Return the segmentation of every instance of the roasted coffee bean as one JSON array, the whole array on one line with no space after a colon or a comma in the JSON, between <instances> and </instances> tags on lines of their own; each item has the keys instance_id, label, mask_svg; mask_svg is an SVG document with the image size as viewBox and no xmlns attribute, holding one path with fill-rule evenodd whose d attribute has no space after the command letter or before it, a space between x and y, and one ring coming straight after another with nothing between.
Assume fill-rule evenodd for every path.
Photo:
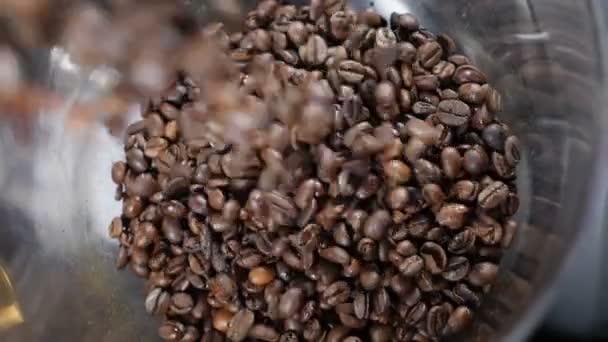
<instances>
[{"instance_id":1,"label":"roasted coffee bean","mask_svg":"<svg viewBox=\"0 0 608 342\"><path fill-rule=\"evenodd\" d=\"M358 84L362 82L365 77L366 73L365 67L360 63L353 60L346 60L339 63L338 68L338 74L343 81L352 84Z\"/></svg>"},{"instance_id":2,"label":"roasted coffee bean","mask_svg":"<svg viewBox=\"0 0 608 342\"><path fill-rule=\"evenodd\" d=\"M449 317L446 325L443 332L447 335L450 335L458 333L462 331L469 325L472 320L472 312L468 307L464 306L458 306L452 312Z\"/></svg>"},{"instance_id":3,"label":"roasted coffee bean","mask_svg":"<svg viewBox=\"0 0 608 342\"><path fill-rule=\"evenodd\" d=\"M405 129L408 135L418 139L427 145L433 145L439 140L440 136L440 132L434 127L430 125L425 121L415 118L410 118L406 124Z\"/></svg>"},{"instance_id":4,"label":"roasted coffee bean","mask_svg":"<svg viewBox=\"0 0 608 342\"><path fill-rule=\"evenodd\" d=\"M391 28L396 29L402 29L408 31L413 31L418 30L419 26L418 19L412 14L408 13L400 14L393 12L390 17L390 24Z\"/></svg>"},{"instance_id":5,"label":"roasted coffee bean","mask_svg":"<svg viewBox=\"0 0 608 342\"><path fill-rule=\"evenodd\" d=\"M409 166L403 162L399 160L390 160L383 164L384 173L385 177L390 184L395 184L400 185L408 182L411 178L412 172Z\"/></svg>"},{"instance_id":6,"label":"roasted coffee bean","mask_svg":"<svg viewBox=\"0 0 608 342\"><path fill-rule=\"evenodd\" d=\"M271 342L278 341L279 337L279 333L271 326L262 324L254 324L248 332L248 336L259 340Z\"/></svg>"},{"instance_id":7,"label":"roasted coffee bean","mask_svg":"<svg viewBox=\"0 0 608 342\"><path fill-rule=\"evenodd\" d=\"M255 319L254 314L251 310L243 309L238 312L234 315L229 323L227 328L226 335L230 340L235 341L240 341L244 340L247 336L254 323Z\"/></svg>"},{"instance_id":8,"label":"roasted coffee bean","mask_svg":"<svg viewBox=\"0 0 608 342\"><path fill-rule=\"evenodd\" d=\"M457 100L444 100L439 103L437 110L437 117L440 122L448 126L463 126L468 122L471 115L471 111L469 106L465 103L461 101Z\"/></svg>"},{"instance_id":9,"label":"roasted coffee bean","mask_svg":"<svg viewBox=\"0 0 608 342\"><path fill-rule=\"evenodd\" d=\"M439 86L439 80L437 76L433 75L422 75L418 76L414 76L414 83L419 90L426 91L432 91L436 90Z\"/></svg>"},{"instance_id":10,"label":"roasted coffee bean","mask_svg":"<svg viewBox=\"0 0 608 342\"><path fill-rule=\"evenodd\" d=\"M338 304L343 303L349 298L350 294L350 288L347 282L343 281L337 281L332 284L328 287L323 292L321 296L322 304L328 307L333 307Z\"/></svg>"},{"instance_id":11,"label":"roasted coffee bean","mask_svg":"<svg viewBox=\"0 0 608 342\"><path fill-rule=\"evenodd\" d=\"M424 302L419 302L409 309L405 318L405 323L412 326L416 325L419 322L426 316L427 312L427 306Z\"/></svg>"},{"instance_id":12,"label":"roasted coffee bean","mask_svg":"<svg viewBox=\"0 0 608 342\"><path fill-rule=\"evenodd\" d=\"M405 258L398 267L400 272L407 277L414 277L423 269L424 265L424 260L420 256L416 255L412 255L412 256Z\"/></svg>"},{"instance_id":13,"label":"roasted coffee bean","mask_svg":"<svg viewBox=\"0 0 608 342\"><path fill-rule=\"evenodd\" d=\"M458 89L460 99L468 103L475 104L480 104L484 102L486 95L486 90L481 85L474 83L466 83L461 85Z\"/></svg>"},{"instance_id":14,"label":"roasted coffee bean","mask_svg":"<svg viewBox=\"0 0 608 342\"><path fill-rule=\"evenodd\" d=\"M279 316L283 318L283 319L288 318L295 314L302 307L304 299L304 292L299 288L290 288L281 296L278 309Z\"/></svg>"},{"instance_id":15,"label":"roasted coffee bean","mask_svg":"<svg viewBox=\"0 0 608 342\"><path fill-rule=\"evenodd\" d=\"M508 186L504 183L499 181L495 181L483 189L479 194L477 198L478 203L481 208L486 209L491 209L495 208L502 203L508 198L509 192Z\"/></svg>"},{"instance_id":16,"label":"roasted coffee bean","mask_svg":"<svg viewBox=\"0 0 608 342\"><path fill-rule=\"evenodd\" d=\"M464 64L466 65L461 65L457 67L455 73L453 77L453 81L457 84L470 83L475 83L482 84L486 83L486 77L480 70L473 66L469 64Z\"/></svg>"},{"instance_id":17,"label":"roasted coffee bean","mask_svg":"<svg viewBox=\"0 0 608 342\"><path fill-rule=\"evenodd\" d=\"M462 169L463 159L457 149L452 147L445 147L441 152L441 163L444 174L449 178L452 179L459 177Z\"/></svg>"},{"instance_id":18,"label":"roasted coffee bean","mask_svg":"<svg viewBox=\"0 0 608 342\"><path fill-rule=\"evenodd\" d=\"M472 249L476 241L476 237L473 231L469 229L466 229L456 234L448 244L448 251L458 255L466 253Z\"/></svg>"},{"instance_id":19,"label":"roasted coffee bean","mask_svg":"<svg viewBox=\"0 0 608 342\"><path fill-rule=\"evenodd\" d=\"M264 286L268 284L274 280L274 272L270 268L266 267L257 267L252 269L249 273L249 281L253 284L257 286Z\"/></svg>"},{"instance_id":20,"label":"roasted coffee bean","mask_svg":"<svg viewBox=\"0 0 608 342\"><path fill-rule=\"evenodd\" d=\"M412 112L417 115L422 116L427 116L427 115L435 113L437 111L437 107L431 103L420 101L413 103L412 110Z\"/></svg>"},{"instance_id":21,"label":"roasted coffee bean","mask_svg":"<svg viewBox=\"0 0 608 342\"><path fill-rule=\"evenodd\" d=\"M442 273L443 278L449 281L453 282L457 282L463 279L468 275L470 268L469 260L467 258L460 256L453 256L448 259L447 265L445 269Z\"/></svg>"},{"instance_id":22,"label":"roasted coffee bean","mask_svg":"<svg viewBox=\"0 0 608 342\"><path fill-rule=\"evenodd\" d=\"M446 196L440 186L436 184L430 183L424 185L422 189L422 196L426 202L431 208L432 211L435 212L439 211L443 204L445 200Z\"/></svg>"},{"instance_id":23,"label":"roasted coffee bean","mask_svg":"<svg viewBox=\"0 0 608 342\"><path fill-rule=\"evenodd\" d=\"M426 330L430 337L435 338L441 336L445 327L446 326L451 313L449 308L443 305L435 306L430 308L427 314L426 326Z\"/></svg>"},{"instance_id":24,"label":"roasted coffee bean","mask_svg":"<svg viewBox=\"0 0 608 342\"><path fill-rule=\"evenodd\" d=\"M436 219L438 223L449 228L454 230L462 228L465 224L466 218L469 213L470 209L464 205L455 203L448 203L443 206L436 215Z\"/></svg>"},{"instance_id":25,"label":"roasted coffee bean","mask_svg":"<svg viewBox=\"0 0 608 342\"><path fill-rule=\"evenodd\" d=\"M453 196L460 201L471 202L476 200L480 190L480 186L479 183L467 180L463 180L455 183L450 190L450 196Z\"/></svg>"},{"instance_id":26,"label":"roasted coffee bean","mask_svg":"<svg viewBox=\"0 0 608 342\"><path fill-rule=\"evenodd\" d=\"M158 333L160 337L164 340L171 341L179 340L183 338L184 332L184 326L180 323L175 322L171 321L167 321L159 328Z\"/></svg>"},{"instance_id":27,"label":"roasted coffee bean","mask_svg":"<svg viewBox=\"0 0 608 342\"><path fill-rule=\"evenodd\" d=\"M378 287L379 283L380 285L381 277L380 275L376 270L372 269L366 269L362 270L359 276L359 280L363 289L369 291L373 290Z\"/></svg>"},{"instance_id":28,"label":"roasted coffee bean","mask_svg":"<svg viewBox=\"0 0 608 342\"><path fill-rule=\"evenodd\" d=\"M335 247L330 247L323 249L319 251L319 255L323 258L331 262L343 265L346 265L350 263L350 256L346 250L337 246L333 246Z\"/></svg>"},{"instance_id":29,"label":"roasted coffee bean","mask_svg":"<svg viewBox=\"0 0 608 342\"><path fill-rule=\"evenodd\" d=\"M474 147L466 151L464 155L463 163L463 167L465 171L474 176L476 176L486 171L489 165L489 158L487 154L482 147L478 146L474 146Z\"/></svg>"},{"instance_id":30,"label":"roasted coffee bean","mask_svg":"<svg viewBox=\"0 0 608 342\"><path fill-rule=\"evenodd\" d=\"M414 171L416 178L421 184L432 183L439 183L441 180L441 172L440 168L436 165L427 160L423 159L418 159L414 165Z\"/></svg>"},{"instance_id":31,"label":"roasted coffee bean","mask_svg":"<svg viewBox=\"0 0 608 342\"><path fill-rule=\"evenodd\" d=\"M520 152L519 139L515 136L510 136L505 140L504 149L504 155L507 162L511 167L516 167L519 162L521 157Z\"/></svg>"},{"instance_id":32,"label":"roasted coffee bean","mask_svg":"<svg viewBox=\"0 0 608 342\"><path fill-rule=\"evenodd\" d=\"M124 182L127 171L127 166L125 162L120 161L116 162L112 165L111 174L112 180L117 184L121 184Z\"/></svg>"},{"instance_id":33,"label":"roasted coffee bean","mask_svg":"<svg viewBox=\"0 0 608 342\"><path fill-rule=\"evenodd\" d=\"M498 265L488 262L480 262L472 266L467 278L470 283L475 286L484 286L489 285L494 283L497 277L498 271Z\"/></svg>"},{"instance_id":34,"label":"roasted coffee bean","mask_svg":"<svg viewBox=\"0 0 608 342\"><path fill-rule=\"evenodd\" d=\"M489 125L482 130L482 136L486 144L493 149L499 151L503 151L505 146L506 133L502 125L495 123Z\"/></svg>"},{"instance_id":35,"label":"roasted coffee bean","mask_svg":"<svg viewBox=\"0 0 608 342\"><path fill-rule=\"evenodd\" d=\"M486 104L489 110L494 113L501 112L503 108L502 98L500 94L497 90L490 86L487 86L486 93L487 91L486 100Z\"/></svg>"},{"instance_id":36,"label":"roasted coffee bean","mask_svg":"<svg viewBox=\"0 0 608 342\"><path fill-rule=\"evenodd\" d=\"M370 216L365 222L363 226L363 233L368 237L374 240L380 240L386 236L389 226L391 222L391 216L387 211L383 210L378 210L373 213Z\"/></svg>"},{"instance_id":37,"label":"roasted coffee bean","mask_svg":"<svg viewBox=\"0 0 608 342\"><path fill-rule=\"evenodd\" d=\"M225 309L219 309L221 310L214 311L212 314L213 324L213 328L221 332L227 332L229 328L230 324L231 321L234 315L229 311Z\"/></svg>"},{"instance_id":38,"label":"roasted coffee bean","mask_svg":"<svg viewBox=\"0 0 608 342\"><path fill-rule=\"evenodd\" d=\"M136 218L143 211L144 205L143 200L139 197L128 197L123 203L123 214L126 218L131 219Z\"/></svg>"},{"instance_id":39,"label":"roasted coffee bean","mask_svg":"<svg viewBox=\"0 0 608 342\"><path fill-rule=\"evenodd\" d=\"M425 262L425 267L430 273L434 274L438 274L442 272L445 268L447 264L447 258L446 254L444 250L441 246L436 243L432 242L425 242L420 249L420 254Z\"/></svg>"},{"instance_id":40,"label":"roasted coffee bean","mask_svg":"<svg viewBox=\"0 0 608 342\"><path fill-rule=\"evenodd\" d=\"M439 62L443 54L443 50L439 43L432 41L425 43L418 48L417 57L421 64L425 68L431 68Z\"/></svg>"},{"instance_id":41,"label":"roasted coffee bean","mask_svg":"<svg viewBox=\"0 0 608 342\"><path fill-rule=\"evenodd\" d=\"M328 49L326 41L321 36L317 35L310 35L305 45L300 46L299 54L303 62L309 65L314 66L319 65L324 63L327 58L328 54L327 48Z\"/></svg>"}]
</instances>

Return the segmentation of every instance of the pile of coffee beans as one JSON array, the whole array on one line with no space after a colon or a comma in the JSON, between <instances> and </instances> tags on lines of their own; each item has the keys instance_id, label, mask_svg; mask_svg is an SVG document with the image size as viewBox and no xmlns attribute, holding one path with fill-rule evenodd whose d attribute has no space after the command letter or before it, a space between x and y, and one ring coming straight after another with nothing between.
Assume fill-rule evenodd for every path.
<instances>
[{"instance_id":1,"label":"pile of coffee beans","mask_svg":"<svg viewBox=\"0 0 608 342\"><path fill-rule=\"evenodd\" d=\"M141 120L128 126L125 144L126 160L114 163L111 174L124 210L110 225L110 236L120 241L117 268L129 265L135 274L147 279L145 310L164 319L157 333L166 341L429 341L460 332L470 324L475 310L497 277L500 258L512 240L517 226L512 218L519 206L514 170L519 160L519 143L509 127L494 117L502 108L501 96L487 81L487 76L456 51L455 42L447 35L428 32L412 14L393 14L388 21L372 10L352 11L341 0L312 0L309 6L283 5L274 0L264 0L246 17L244 32L227 33L221 23L208 26L204 33L224 56L208 79L196 82L183 73L161 98L151 100Z\"/></svg>"}]
</instances>

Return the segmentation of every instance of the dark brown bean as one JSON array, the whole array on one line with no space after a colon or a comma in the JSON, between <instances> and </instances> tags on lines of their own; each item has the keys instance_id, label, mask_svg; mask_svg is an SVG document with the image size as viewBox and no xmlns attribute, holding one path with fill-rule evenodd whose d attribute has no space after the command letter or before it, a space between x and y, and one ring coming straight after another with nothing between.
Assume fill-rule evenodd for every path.
<instances>
[{"instance_id":1,"label":"dark brown bean","mask_svg":"<svg viewBox=\"0 0 608 342\"><path fill-rule=\"evenodd\" d=\"M279 316L284 319L288 318L295 314L301 308L304 303L304 292L299 288L291 288L286 291L280 298L278 310Z\"/></svg>"},{"instance_id":2,"label":"dark brown bean","mask_svg":"<svg viewBox=\"0 0 608 342\"><path fill-rule=\"evenodd\" d=\"M456 203L448 203L443 206L439 211L436 216L437 222L442 225L454 230L462 228L465 224L466 218L469 212L469 208L464 205Z\"/></svg>"},{"instance_id":3,"label":"dark brown bean","mask_svg":"<svg viewBox=\"0 0 608 342\"><path fill-rule=\"evenodd\" d=\"M423 269L424 265L424 260L420 256L416 255L412 255L412 256L405 258L398 267L400 272L407 277L414 277Z\"/></svg>"},{"instance_id":4,"label":"dark brown bean","mask_svg":"<svg viewBox=\"0 0 608 342\"><path fill-rule=\"evenodd\" d=\"M479 194L477 198L478 203L481 208L486 209L491 209L495 208L507 199L509 192L508 186L502 182L498 181L495 181L483 189Z\"/></svg>"},{"instance_id":5,"label":"dark brown bean","mask_svg":"<svg viewBox=\"0 0 608 342\"><path fill-rule=\"evenodd\" d=\"M439 62L443 54L443 49L437 42L431 41L424 44L418 48L417 57L421 64L425 68L431 68Z\"/></svg>"},{"instance_id":6,"label":"dark brown bean","mask_svg":"<svg viewBox=\"0 0 608 342\"><path fill-rule=\"evenodd\" d=\"M475 67L469 64L464 64L466 65L461 65L457 67L455 73L453 77L453 81L458 84L469 83L475 83L482 84L486 82L486 76L480 71Z\"/></svg>"},{"instance_id":7,"label":"dark brown bean","mask_svg":"<svg viewBox=\"0 0 608 342\"><path fill-rule=\"evenodd\" d=\"M489 285L494 283L497 277L498 273L498 265L488 262L480 262L472 266L467 278L470 283L475 286L484 286Z\"/></svg>"},{"instance_id":8,"label":"dark brown bean","mask_svg":"<svg viewBox=\"0 0 608 342\"><path fill-rule=\"evenodd\" d=\"M380 241L387 234L389 226L392 220L390 215L387 211L383 210L377 210L366 220L363 226L363 233L368 237L374 240Z\"/></svg>"},{"instance_id":9,"label":"dark brown bean","mask_svg":"<svg viewBox=\"0 0 608 342\"><path fill-rule=\"evenodd\" d=\"M470 107L465 103L461 101L457 100L444 100L439 103L438 108L437 117L440 122L448 126L462 126L468 123L471 113Z\"/></svg>"},{"instance_id":10,"label":"dark brown bean","mask_svg":"<svg viewBox=\"0 0 608 342\"><path fill-rule=\"evenodd\" d=\"M447 256L444 250L441 246L436 243L432 242L425 242L420 249L420 254L425 263L425 267L430 273L434 274L438 274L442 272L445 268L447 264Z\"/></svg>"},{"instance_id":11,"label":"dark brown bean","mask_svg":"<svg viewBox=\"0 0 608 342\"><path fill-rule=\"evenodd\" d=\"M253 326L255 319L254 313L251 310L244 309L237 312L232 318L227 328L226 335L230 340L235 341L240 341L244 340L247 336L250 330Z\"/></svg>"}]
</instances>

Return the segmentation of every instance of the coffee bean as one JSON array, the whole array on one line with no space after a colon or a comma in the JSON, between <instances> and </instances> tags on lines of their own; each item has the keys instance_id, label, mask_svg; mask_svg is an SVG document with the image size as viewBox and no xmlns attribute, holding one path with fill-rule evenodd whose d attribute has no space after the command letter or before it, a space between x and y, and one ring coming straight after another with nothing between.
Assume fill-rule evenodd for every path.
<instances>
[{"instance_id":1,"label":"coffee bean","mask_svg":"<svg viewBox=\"0 0 608 342\"><path fill-rule=\"evenodd\" d=\"M162 288L156 288L151 291L148 294L145 300L145 309L148 314L151 314L155 312L157 307L159 297L162 292Z\"/></svg>"},{"instance_id":2,"label":"coffee bean","mask_svg":"<svg viewBox=\"0 0 608 342\"><path fill-rule=\"evenodd\" d=\"M422 120L415 118L411 118L405 126L406 131L409 136L414 137L418 139L427 145L433 145L438 141L440 132L434 127L430 125L426 122Z\"/></svg>"},{"instance_id":3,"label":"coffee bean","mask_svg":"<svg viewBox=\"0 0 608 342\"><path fill-rule=\"evenodd\" d=\"M450 126L461 126L466 124L469 120L471 113L469 106L465 103L461 101L457 100L444 100L439 103L437 117L441 123Z\"/></svg>"},{"instance_id":4,"label":"coffee bean","mask_svg":"<svg viewBox=\"0 0 608 342\"><path fill-rule=\"evenodd\" d=\"M520 146L519 139L515 136L510 136L505 140L504 149L505 153L504 155L507 162L510 166L515 167L519 163L520 159L520 149L519 144Z\"/></svg>"},{"instance_id":5,"label":"coffee bean","mask_svg":"<svg viewBox=\"0 0 608 342\"><path fill-rule=\"evenodd\" d=\"M368 269L361 271L361 272L359 276L359 280L363 289L369 291L376 289L380 283L381 279L380 275L376 270L372 269Z\"/></svg>"},{"instance_id":6,"label":"coffee bean","mask_svg":"<svg viewBox=\"0 0 608 342\"><path fill-rule=\"evenodd\" d=\"M359 84L365 77L366 73L365 69L363 65L353 60L346 60L339 63L338 68L338 74L344 82L352 84Z\"/></svg>"},{"instance_id":7,"label":"coffee bean","mask_svg":"<svg viewBox=\"0 0 608 342\"><path fill-rule=\"evenodd\" d=\"M406 324L411 325L415 325L419 322L426 316L427 312L427 307L425 303L421 302L419 302L411 308L409 310L406 315L405 320Z\"/></svg>"},{"instance_id":8,"label":"coffee bean","mask_svg":"<svg viewBox=\"0 0 608 342\"><path fill-rule=\"evenodd\" d=\"M409 198L409 193L405 187L395 187L387 193L385 201L388 207L392 209L403 209L408 202Z\"/></svg>"},{"instance_id":9,"label":"coffee bean","mask_svg":"<svg viewBox=\"0 0 608 342\"><path fill-rule=\"evenodd\" d=\"M268 284L274 280L274 273L270 268L266 267L257 267L252 269L249 273L249 281L253 284L257 286L264 286Z\"/></svg>"},{"instance_id":10,"label":"coffee bean","mask_svg":"<svg viewBox=\"0 0 608 342\"><path fill-rule=\"evenodd\" d=\"M399 270L404 276L409 277L413 277L417 275L424 267L424 260L420 256L416 255L412 255L412 256L405 258L400 265L398 265Z\"/></svg>"},{"instance_id":11,"label":"coffee bean","mask_svg":"<svg viewBox=\"0 0 608 342\"><path fill-rule=\"evenodd\" d=\"M366 220L363 229L363 233L368 237L377 241L382 239L386 234L388 230L389 225L391 222L391 216L387 211L383 210L377 210Z\"/></svg>"},{"instance_id":12,"label":"coffee bean","mask_svg":"<svg viewBox=\"0 0 608 342\"><path fill-rule=\"evenodd\" d=\"M392 48L396 45L397 41L397 38L391 29L384 27L385 28L380 28L376 31L375 42L375 46L379 48Z\"/></svg>"},{"instance_id":13,"label":"coffee bean","mask_svg":"<svg viewBox=\"0 0 608 342\"><path fill-rule=\"evenodd\" d=\"M430 183L424 185L422 191L422 195L427 204L431 207L431 210L435 212L439 211L443 204L446 196L440 186L436 184Z\"/></svg>"},{"instance_id":14,"label":"coffee bean","mask_svg":"<svg viewBox=\"0 0 608 342\"><path fill-rule=\"evenodd\" d=\"M462 157L456 148L450 147L445 147L441 152L441 163L444 174L450 179L454 179L460 176L462 168L463 161Z\"/></svg>"},{"instance_id":15,"label":"coffee bean","mask_svg":"<svg viewBox=\"0 0 608 342\"><path fill-rule=\"evenodd\" d=\"M121 184L124 182L127 171L127 164L121 161L117 161L119 162L115 162L112 166L111 173L112 180L117 184Z\"/></svg>"},{"instance_id":16,"label":"coffee bean","mask_svg":"<svg viewBox=\"0 0 608 342\"><path fill-rule=\"evenodd\" d=\"M426 269L433 274L438 274L442 272L445 268L447 264L447 257L445 252L441 246L433 242L425 242L420 249L420 254L424 261Z\"/></svg>"},{"instance_id":17,"label":"coffee bean","mask_svg":"<svg viewBox=\"0 0 608 342\"><path fill-rule=\"evenodd\" d=\"M498 151L503 151L505 146L506 134L502 125L496 123L486 126L482 132L482 136L485 143L491 148Z\"/></svg>"},{"instance_id":18,"label":"coffee bean","mask_svg":"<svg viewBox=\"0 0 608 342\"><path fill-rule=\"evenodd\" d=\"M279 337L280 337L278 333L272 326L261 324L254 324L248 332L248 336L259 340L271 342L274 341L278 341Z\"/></svg>"},{"instance_id":19,"label":"coffee bean","mask_svg":"<svg viewBox=\"0 0 608 342\"><path fill-rule=\"evenodd\" d=\"M451 312L446 306L442 305L434 306L429 309L427 316L426 326L426 330L430 337L435 338L441 336L450 316Z\"/></svg>"},{"instance_id":20,"label":"coffee bean","mask_svg":"<svg viewBox=\"0 0 608 342\"><path fill-rule=\"evenodd\" d=\"M453 80L456 84L471 83L475 83L482 84L486 82L486 76L480 71L475 67L469 64L464 64L466 65L461 65L456 68L453 78Z\"/></svg>"},{"instance_id":21,"label":"coffee bean","mask_svg":"<svg viewBox=\"0 0 608 342\"><path fill-rule=\"evenodd\" d=\"M489 285L495 282L498 272L498 265L488 262L480 262L472 266L467 278L470 283L475 286L482 286Z\"/></svg>"},{"instance_id":22,"label":"coffee bean","mask_svg":"<svg viewBox=\"0 0 608 342\"><path fill-rule=\"evenodd\" d=\"M486 171L489 165L489 157L482 147L476 145L472 148L468 150L464 153L463 166L466 172L474 176L476 176Z\"/></svg>"},{"instance_id":23,"label":"coffee bean","mask_svg":"<svg viewBox=\"0 0 608 342\"><path fill-rule=\"evenodd\" d=\"M464 306L459 306L453 310L449 317L446 325L444 329L444 334L450 335L458 333L462 331L469 325L472 320L472 315L471 311L468 307Z\"/></svg>"},{"instance_id":24,"label":"coffee bean","mask_svg":"<svg viewBox=\"0 0 608 342\"><path fill-rule=\"evenodd\" d=\"M439 86L439 80L437 76L433 75L422 75L418 76L414 76L414 83L419 90L426 91L432 91L436 90Z\"/></svg>"},{"instance_id":25,"label":"coffee bean","mask_svg":"<svg viewBox=\"0 0 608 342\"><path fill-rule=\"evenodd\" d=\"M499 92L494 88L490 86L487 86L486 105L487 103L488 110L494 113L501 112L503 108L502 98Z\"/></svg>"},{"instance_id":26,"label":"coffee bean","mask_svg":"<svg viewBox=\"0 0 608 342\"><path fill-rule=\"evenodd\" d=\"M454 236L452 240L448 244L448 251L452 253L457 255L464 254L473 248L474 244L475 244L476 238L475 234L469 229L465 229Z\"/></svg>"},{"instance_id":27,"label":"coffee bean","mask_svg":"<svg viewBox=\"0 0 608 342\"><path fill-rule=\"evenodd\" d=\"M232 318L227 328L226 335L230 340L235 341L240 341L244 340L247 336L254 323L255 319L254 314L251 310L244 309L237 312Z\"/></svg>"},{"instance_id":28,"label":"coffee bean","mask_svg":"<svg viewBox=\"0 0 608 342\"><path fill-rule=\"evenodd\" d=\"M458 89L460 99L468 103L475 104L480 104L484 102L486 96L486 92L484 88L478 84L474 83L466 83L461 85Z\"/></svg>"},{"instance_id":29,"label":"coffee bean","mask_svg":"<svg viewBox=\"0 0 608 342\"><path fill-rule=\"evenodd\" d=\"M304 292L299 288L290 288L281 296L278 309L279 316L285 319L293 315L302 307L304 299Z\"/></svg>"},{"instance_id":30,"label":"coffee bean","mask_svg":"<svg viewBox=\"0 0 608 342\"><path fill-rule=\"evenodd\" d=\"M450 196L454 196L457 199L461 201L470 202L475 201L479 193L480 189L479 183L467 180L462 180L455 183L450 190Z\"/></svg>"},{"instance_id":31,"label":"coffee bean","mask_svg":"<svg viewBox=\"0 0 608 342\"><path fill-rule=\"evenodd\" d=\"M164 340L170 341L179 340L183 337L184 332L184 328L182 324L175 322L167 321L159 328L158 333L160 337Z\"/></svg>"},{"instance_id":32,"label":"coffee bean","mask_svg":"<svg viewBox=\"0 0 608 342\"><path fill-rule=\"evenodd\" d=\"M418 48L417 57L421 64L425 68L431 68L439 62L443 53L443 49L437 42L431 41L425 43Z\"/></svg>"},{"instance_id":33,"label":"coffee bean","mask_svg":"<svg viewBox=\"0 0 608 342\"><path fill-rule=\"evenodd\" d=\"M466 217L470 211L469 208L464 205L455 203L448 203L441 207L441 208L437 214L436 217L437 222L442 225L454 230L459 229L463 227L465 223Z\"/></svg>"},{"instance_id":34,"label":"coffee bean","mask_svg":"<svg viewBox=\"0 0 608 342\"><path fill-rule=\"evenodd\" d=\"M457 282L465 278L469 272L470 266L469 261L467 258L460 256L453 256L448 259L447 265L445 269L442 273L443 278L449 281L453 282Z\"/></svg>"},{"instance_id":35,"label":"coffee bean","mask_svg":"<svg viewBox=\"0 0 608 342\"><path fill-rule=\"evenodd\" d=\"M143 210L143 205L144 207L143 200L139 197L128 197L123 203L123 214L126 218L131 219L136 218Z\"/></svg>"},{"instance_id":36,"label":"coffee bean","mask_svg":"<svg viewBox=\"0 0 608 342\"><path fill-rule=\"evenodd\" d=\"M437 107L434 105L426 102L418 101L413 104L412 109L413 113L420 116L424 116L435 113L437 111Z\"/></svg>"},{"instance_id":37,"label":"coffee bean","mask_svg":"<svg viewBox=\"0 0 608 342\"><path fill-rule=\"evenodd\" d=\"M299 51L300 57L304 63L313 66L319 65L324 63L327 58L327 43L321 36L317 35L312 35L308 37L306 44L301 46Z\"/></svg>"},{"instance_id":38,"label":"coffee bean","mask_svg":"<svg viewBox=\"0 0 608 342\"><path fill-rule=\"evenodd\" d=\"M421 184L432 183L436 183L440 182L441 178L441 172L440 168L436 165L427 160L423 159L417 159L414 165L414 171L416 178Z\"/></svg>"},{"instance_id":39,"label":"coffee bean","mask_svg":"<svg viewBox=\"0 0 608 342\"><path fill-rule=\"evenodd\" d=\"M509 192L507 185L499 181L495 181L481 191L478 196L477 200L480 207L484 209L491 209L495 208L507 199Z\"/></svg>"},{"instance_id":40,"label":"coffee bean","mask_svg":"<svg viewBox=\"0 0 608 342\"><path fill-rule=\"evenodd\" d=\"M221 309L216 311L212 313L213 323L213 328L221 332L227 332L229 328L230 323L233 317L233 314L229 311L225 309Z\"/></svg>"},{"instance_id":41,"label":"coffee bean","mask_svg":"<svg viewBox=\"0 0 608 342\"><path fill-rule=\"evenodd\" d=\"M384 163L383 166L385 177L390 184L402 184L406 183L411 179L412 173L410 167L406 164L399 160L391 160Z\"/></svg>"}]
</instances>

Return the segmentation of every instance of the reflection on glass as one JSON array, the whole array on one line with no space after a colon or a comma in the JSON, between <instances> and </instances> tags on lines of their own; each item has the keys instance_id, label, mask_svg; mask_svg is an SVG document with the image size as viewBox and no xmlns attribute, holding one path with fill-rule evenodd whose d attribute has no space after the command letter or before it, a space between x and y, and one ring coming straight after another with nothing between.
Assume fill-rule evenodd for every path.
<instances>
[{"instance_id":1,"label":"reflection on glass","mask_svg":"<svg viewBox=\"0 0 608 342\"><path fill-rule=\"evenodd\" d=\"M4 330L24 322L24 318L18 305L13 287L9 276L2 263L0 263L0 331Z\"/></svg>"}]
</instances>

